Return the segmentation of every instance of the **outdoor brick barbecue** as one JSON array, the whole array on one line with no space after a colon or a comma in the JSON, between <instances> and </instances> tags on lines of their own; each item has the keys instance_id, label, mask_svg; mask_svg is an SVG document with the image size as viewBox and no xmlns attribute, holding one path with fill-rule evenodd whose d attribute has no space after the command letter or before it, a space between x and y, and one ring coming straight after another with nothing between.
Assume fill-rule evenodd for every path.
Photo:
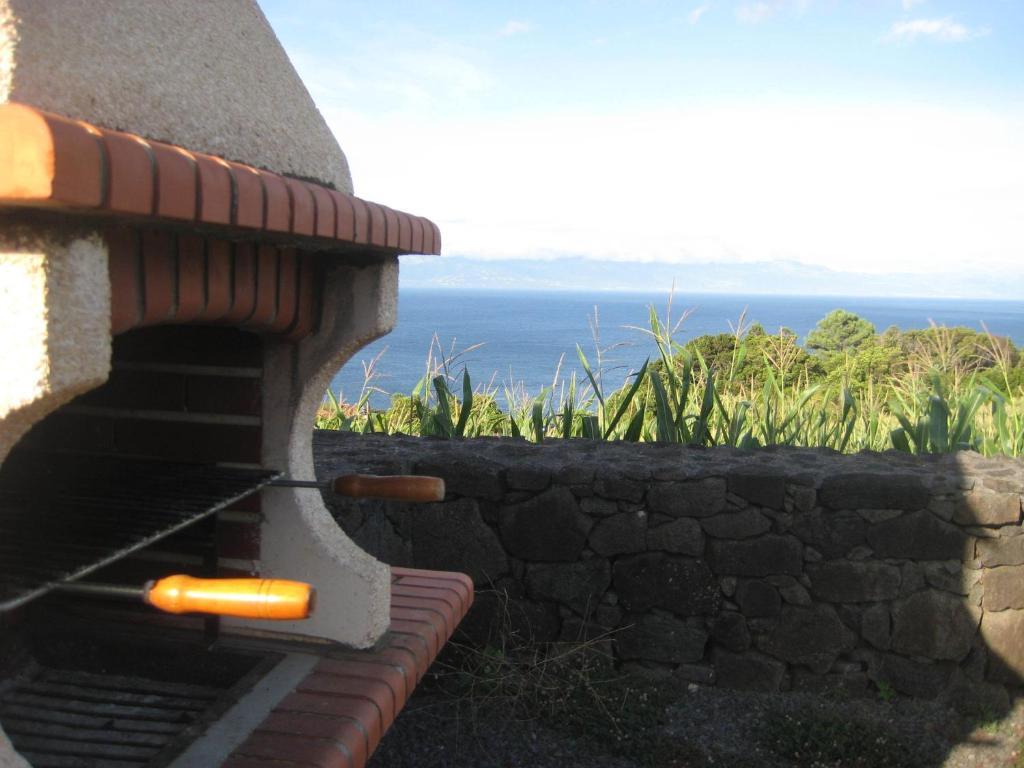
<instances>
[{"instance_id":1,"label":"outdoor brick barbecue","mask_svg":"<svg viewBox=\"0 0 1024 768\"><path fill-rule=\"evenodd\" d=\"M0 333L5 350L0 389L0 766L89 765L362 766L474 598L471 580L458 574L389 568L355 546L333 522L317 489L267 485L278 480L313 480L310 429L329 378L357 349L390 330L395 321L399 253L439 254L441 234L431 221L354 197L343 156L255 5L247 2L119 4L27 3L0 2L0 77ZM312 616L286 620L159 614L147 606L70 592L66 583L100 582L134 588L169 575L297 580L317 590ZM80 45L105 20L123 45Z\"/></svg>"}]
</instances>

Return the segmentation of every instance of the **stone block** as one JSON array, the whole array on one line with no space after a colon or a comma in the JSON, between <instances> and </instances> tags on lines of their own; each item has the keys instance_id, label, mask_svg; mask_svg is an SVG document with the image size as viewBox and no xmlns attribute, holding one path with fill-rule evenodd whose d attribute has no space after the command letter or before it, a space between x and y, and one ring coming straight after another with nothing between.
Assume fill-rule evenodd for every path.
<instances>
[{"instance_id":1,"label":"stone block","mask_svg":"<svg viewBox=\"0 0 1024 768\"><path fill-rule=\"evenodd\" d=\"M501 536L509 553L524 560L545 561L575 561L584 547L591 523L581 512L574 496L565 487L555 487L524 503L502 508L499 513L499 525Z\"/></svg>"},{"instance_id":2,"label":"stone block","mask_svg":"<svg viewBox=\"0 0 1024 768\"><path fill-rule=\"evenodd\" d=\"M934 561L922 563L921 568L927 583L931 587L952 593L965 596L970 594L977 584L981 577L980 569L967 569L962 562L954 560L948 561Z\"/></svg>"},{"instance_id":3,"label":"stone block","mask_svg":"<svg viewBox=\"0 0 1024 768\"><path fill-rule=\"evenodd\" d=\"M723 514L701 519L700 524L706 534L713 537L724 539L745 539L760 535L771 529L771 521L757 510L749 509L739 512Z\"/></svg>"},{"instance_id":4,"label":"stone block","mask_svg":"<svg viewBox=\"0 0 1024 768\"><path fill-rule=\"evenodd\" d=\"M598 496L608 499L635 502L639 502L644 498L645 484L637 480L617 475L602 475L596 478L594 485L595 492Z\"/></svg>"},{"instance_id":5,"label":"stone block","mask_svg":"<svg viewBox=\"0 0 1024 768\"><path fill-rule=\"evenodd\" d=\"M505 478L508 488L514 490L537 491L545 490L551 484L551 474L550 470L541 465L520 463L511 466L507 469Z\"/></svg>"},{"instance_id":6,"label":"stone block","mask_svg":"<svg viewBox=\"0 0 1024 768\"><path fill-rule=\"evenodd\" d=\"M1019 493L999 493L976 490L959 495L953 517L954 522L965 525L978 525L993 526L1019 523L1021 514L1021 502Z\"/></svg>"},{"instance_id":7,"label":"stone block","mask_svg":"<svg viewBox=\"0 0 1024 768\"><path fill-rule=\"evenodd\" d=\"M751 618L770 618L778 615L781 608L781 598L777 589L770 584L760 581L744 581L737 586L735 599L744 615Z\"/></svg>"},{"instance_id":8,"label":"stone block","mask_svg":"<svg viewBox=\"0 0 1024 768\"><path fill-rule=\"evenodd\" d=\"M526 570L526 588L533 599L550 600L568 606L578 614L586 616L594 612L611 581L611 570L608 561L602 558L591 559L568 563L550 563L528 564Z\"/></svg>"},{"instance_id":9,"label":"stone block","mask_svg":"<svg viewBox=\"0 0 1024 768\"><path fill-rule=\"evenodd\" d=\"M721 592L715 579L703 561L657 553L647 553L619 558L613 566L613 583L620 600L627 609L638 613L654 608L662 608L682 616L699 615L714 615L718 611L721 600Z\"/></svg>"},{"instance_id":10,"label":"stone block","mask_svg":"<svg viewBox=\"0 0 1024 768\"><path fill-rule=\"evenodd\" d=\"M652 614L632 618L627 617L627 625L614 635L619 658L658 661L669 663L689 663L699 661L703 658L704 650L708 637L706 632L672 617Z\"/></svg>"},{"instance_id":11,"label":"stone block","mask_svg":"<svg viewBox=\"0 0 1024 768\"><path fill-rule=\"evenodd\" d=\"M594 517L606 517L618 513L619 510L617 501L602 498L594 496L581 499L579 503L581 511L585 514Z\"/></svg>"},{"instance_id":12,"label":"stone block","mask_svg":"<svg viewBox=\"0 0 1024 768\"><path fill-rule=\"evenodd\" d=\"M687 518L680 518L666 524L647 530L646 544L648 549L695 556L700 556L704 553L705 538L699 523L695 520Z\"/></svg>"},{"instance_id":13,"label":"stone block","mask_svg":"<svg viewBox=\"0 0 1024 768\"><path fill-rule=\"evenodd\" d=\"M778 692L787 668L784 663L754 652L739 654L720 648L715 648L712 654L712 662L714 666L717 686L728 689L768 693Z\"/></svg>"},{"instance_id":14,"label":"stone block","mask_svg":"<svg viewBox=\"0 0 1024 768\"><path fill-rule=\"evenodd\" d=\"M810 545L830 559L842 557L855 548L864 544L866 525L863 519L854 512L833 512L817 509L796 519L790 531L806 544Z\"/></svg>"},{"instance_id":15,"label":"stone block","mask_svg":"<svg viewBox=\"0 0 1024 768\"><path fill-rule=\"evenodd\" d=\"M981 622L981 636L988 650L988 662L987 677L992 680L1020 687L1024 676L1024 610L1007 610L998 612L985 612Z\"/></svg>"},{"instance_id":16,"label":"stone block","mask_svg":"<svg viewBox=\"0 0 1024 768\"><path fill-rule=\"evenodd\" d=\"M718 478L709 478L699 481L658 483L652 486L647 492L647 503L650 511L666 514L676 517L706 517L718 514L725 508L726 485L725 480Z\"/></svg>"},{"instance_id":17,"label":"stone block","mask_svg":"<svg viewBox=\"0 0 1024 768\"><path fill-rule=\"evenodd\" d=\"M424 505L409 517L413 560L416 567L435 570L450 570L466 573L479 585L485 585L508 572L509 566L507 557L496 534L482 519L477 502L472 499L460 499L453 502Z\"/></svg>"},{"instance_id":18,"label":"stone block","mask_svg":"<svg viewBox=\"0 0 1024 768\"><path fill-rule=\"evenodd\" d=\"M877 604L866 609L862 614L861 627L861 635L872 645L881 650L888 650L891 645L891 627L889 606L882 604Z\"/></svg>"},{"instance_id":19,"label":"stone block","mask_svg":"<svg viewBox=\"0 0 1024 768\"><path fill-rule=\"evenodd\" d=\"M734 541L721 540L711 541L708 546L708 561L715 574L759 577L774 574L800 575L803 567L803 557L802 546L799 540L791 536L770 534L754 539Z\"/></svg>"},{"instance_id":20,"label":"stone block","mask_svg":"<svg viewBox=\"0 0 1024 768\"><path fill-rule=\"evenodd\" d=\"M883 654L869 674L876 683L887 683L901 693L920 698L935 698L946 688L956 667L950 662L924 662L912 660L896 654Z\"/></svg>"},{"instance_id":21,"label":"stone block","mask_svg":"<svg viewBox=\"0 0 1024 768\"><path fill-rule=\"evenodd\" d=\"M598 554L607 556L640 552L646 549L646 513L640 512L621 513L600 519L591 530L588 541L590 548Z\"/></svg>"},{"instance_id":22,"label":"stone block","mask_svg":"<svg viewBox=\"0 0 1024 768\"><path fill-rule=\"evenodd\" d=\"M843 623L832 607L824 605L801 607L787 605L783 607L777 626L760 644L760 649L775 657L791 663L806 666L816 673L826 673L844 650L850 650L856 645L856 639Z\"/></svg>"},{"instance_id":23,"label":"stone block","mask_svg":"<svg viewBox=\"0 0 1024 768\"><path fill-rule=\"evenodd\" d=\"M930 500L930 494L921 479L915 475L903 474L857 472L830 475L824 479L818 496L821 504L835 510L878 509L899 509L913 511L925 508Z\"/></svg>"},{"instance_id":24,"label":"stone block","mask_svg":"<svg viewBox=\"0 0 1024 768\"><path fill-rule=\"evenodd\" d=\"M480 457L460 455L450 451L443 461L431 458L418 461L414 467L415 473L440 477L445 480L446 490L449 495L479 499L500 500L505 490L501 477L502 472L500 464Z\"/></svg>"},{"instance_id":25,"label":"stone block","mask_svg":"<svg viewBox=\"0 0 1024 768\"><path fill-rule=\"evenodd\" d=\"M850 671L821 675L802 669L796 669L793 674L792 685L793 691L843 699L864 699L874 697L875 689L865 671Z\"/></svg>"},{"instance_id":26,"label":"stone block","mask_svg":"<svg viewBox=\"0 0 1024 768\"><path fill-rule=\"evenodd\" d=\"M983 581L983 606L986 611L1002 611L1008 609L1024 609L1024 566L1004 566L984 570Z\"/></svg>"},{"instance_id":27,"label":"stone block","mask_svg":"<svg viewBox=\"0 0 1024 768\"><path fill-rule=\"evenodd\" d=\"M784 509L785 493L785 479L781 474L745 469L739 469L729 473L727 479L729 492L735 494L752 503L761 506L780 510Z\"/></svg>"},{"instance_id":28,"label":"stone block","mask_svg":"<svg viewBox=\"0 0 1024 768\"><path fill-rule=\"evenodd\" d=\"M874 602L898 598L901 580L899 568L891 565L873 562L830 561L807 566L807 573L811 581L811 590L815 597L830 602Z\"/></svg>"},{"instance_id":29,"label":"stone block","mask_svg":"<svg viewBox=\"0 0 1024 768\"><path fill-rule=\"evenodd\" d=\"M751 646L751 636L744 616L734 611L723 611L714 620L712 624L711 635L716 644L731 651L738 652L746 651Z\"/></svg>"},{"instance_id":30,"label":"stone block","mask_svg":"<svg viewBox=\"0 0 1024 768\"><path fill-rule=\"evenodd\" d=\"M930 659L960 661L970 652L982 613L977 607L970 605L962 598L934 590L925 590L893 604L892 613L893 617L892 650L902 653Z\"/></svg>"},{"instance_id":31,"label":"stone block","mask_svg":"<svg viewBox=\"0 0 1024 768\"><path fill-rule=\"evenodd\" d=\"M867 540L878 558L901 558L917 560L963 560L972 556L968 549L971 539L957 527L943 522L927 511L918 511L898 518L867 527Z\"/></svg>"},{"instance_id":32,"label":"stone block","mask_svg":"<svg viewBox=\"0 0 1024 768\"><path fill-rule=\"evenodd\" d=\"M806 486L800 486L796 485L791 487L791 493L794 510L800 513L805 513L809 512L814 508L817 498L817 494L814 488Z\"/></svg>"},{"instance_id":33,"label":"stone block","mask_svg":"<svg viewBox=\"0 0 1024 768\"><path fill-rule=\"evenodd\" d=\"M1015 565L1024 565L1024 536L1017 536L1009 538L989 539L977 541L977 554L982 566L989 567Z\"/></svg>"}]
</instances>

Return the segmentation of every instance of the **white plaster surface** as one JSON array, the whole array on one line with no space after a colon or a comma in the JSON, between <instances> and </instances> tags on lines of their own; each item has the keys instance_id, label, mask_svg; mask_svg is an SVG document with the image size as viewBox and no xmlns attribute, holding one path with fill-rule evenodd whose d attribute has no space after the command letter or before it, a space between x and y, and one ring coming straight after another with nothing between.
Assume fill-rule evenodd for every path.
<instances>
[{"instance_id":1,"label":"white plaster surface","mask_svg":"<svg viewBox=\"0 0 1024 768\"><path fill-rule=\"evenodd\" d=\"M43 229L0 222L0 342L5 357L0 365L0 463L30 426L74 397L102 384L109 374L111 351L110 326L110 293L106 247L95 233L60 232L58 228Z\"/></svg>"},{"instance_id":2,"label":"white plaster surface","mask_svg":"<svg viewBox=\"0 0 1024 768\"><path fill-rule=\"evenodd\" d=\"M353 191L347 160L258 6L253 0L0 0L0 103L16 101L109 128L123 130L282 173L328 183L345 192ZM321 13L298 4L296 12Z\"/></svg>"},{"instance_id":3,"label":"white plaster surface","mask_svg":"<svg viewBox=\"0 0 1024 768\"><path fill-rule=\"evenodd\" d=\"M397 258L364 269L340 265L333 267L326 278L324 307L318 331L298 344L268 342L264 359L263 465L285 471L292 479L314 479L312 432L315 416L331 378L358 349L392 329L396 318L398 271ZM383 635L390 623L390 569L354 544L333 521L318 491L282 487L265 490L262 501L261 562L263 575L311 582L317 588L317 606L312 618L299 622L230 621L237 625L324 638L358 648L369 648Z\"/></svg>"}]
</instances>

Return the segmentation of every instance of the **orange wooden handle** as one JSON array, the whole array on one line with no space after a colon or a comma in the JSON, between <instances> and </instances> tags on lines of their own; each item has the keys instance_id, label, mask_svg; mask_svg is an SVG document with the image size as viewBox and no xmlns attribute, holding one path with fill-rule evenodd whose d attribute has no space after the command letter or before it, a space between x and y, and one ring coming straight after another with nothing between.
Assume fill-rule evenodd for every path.
<instances>
[{"instance_id":1,"label":"orange wooden handle","mask_svg":"<svg viewBox=\"0 0 1024 768\"><path fill-rule=\"evenodd\" d=\"M401 475L390 476L357 475L338 476L331 484L332 490L338 494L353 497L369 497L416 502L428 502L443 501L445 496L445 484L442 478L427 476Z\"/></svg>"},{"instance_id":2,"label":"orange wooden handle","mask_svg":"<svg viewBox=\"0 0 1024 768\"><path fill-rule=\"evenodd\" d=\"M161 610L176 614L194 612L258 619L291 620L308 618L314 607L315 591L309 584L281 579L203 579L182 575L173 575L148 584L145 590L145 601Z\"/></svg>"}]
</instances>

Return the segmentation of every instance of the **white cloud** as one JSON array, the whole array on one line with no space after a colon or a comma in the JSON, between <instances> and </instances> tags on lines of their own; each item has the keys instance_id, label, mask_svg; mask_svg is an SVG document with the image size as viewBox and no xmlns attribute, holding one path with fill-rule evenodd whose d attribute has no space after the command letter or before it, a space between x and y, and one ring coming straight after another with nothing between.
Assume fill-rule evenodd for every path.
<instances>
[{"instance_id":1,"label":"white cloud","mask_svg":"<svg viewBox=\"0 0 1024 768\"><path fill-rule=\"evenodd\" d=\"M926 38L944 42L963 42L988 34L989 30L985 28L979 28L971 29L955 21L949 17L928 19L924 18L894 22L885 39L889 41L909 43L921 38Z\"/></svg>"},{"instance_id":2,"label":"white cloud","mask_svg":"<svg viewBox=\"0 0 1024 768\"><path fill-rule=\"evenodd\" d=\"M688 15L688 20L691 25L696 25L704 14L710 9L710 3L704 3L693 8Z\"/></svg>"},{"instance_id":3,"label":"white cloud","mask_svg":"<svg viewBox=\"0 0 1024 768\"><path fill-rule=\"evenodd\" d=\"M499 36L506 37L529 32L532 26L527 22L516 20L508 20L499 32Z\"/></svg>"},{"instance_id":4,"label":"white cloud","mask_svg":"<svg viewBox=\"0 0 1024 768\"><path fill-rule=\"evenodd\" d=\"M1019 213L1024 207L1024 116L900 105L822 108L748 105L642 112L625 115L580 114L458 119L453 117L361 116L320 104L351 162L358 194L434 219L443 231L446 253L477 258L554 258L569 254L598 259L671 262L791 260L838 269L877 273L910 272L921 274L923 290L929 273L965 269L1021 275L1024 236Z\"/></svg>"}]
</instances>

